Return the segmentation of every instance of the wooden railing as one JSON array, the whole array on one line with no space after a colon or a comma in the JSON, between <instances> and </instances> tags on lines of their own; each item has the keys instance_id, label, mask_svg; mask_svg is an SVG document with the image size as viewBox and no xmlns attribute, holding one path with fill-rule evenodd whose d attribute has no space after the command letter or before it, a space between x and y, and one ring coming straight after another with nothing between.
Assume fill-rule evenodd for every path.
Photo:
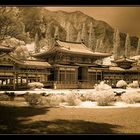
<instances>
[{"instance_id":1,"label":"wooden railing","mask_svg":"<svg viewBox=\"0 0 140 140\"><path fill-rule=\"evenodd\" d=\"M11 69L7 70L1 70L0 68L0 72L2 72L7 73L5 72L9 73L7 72L20 73L39 73L37 74L42 73L49 74L51 73L47 71L43 71L29 70L15 70Z\"/></svg>"}]
</instances>

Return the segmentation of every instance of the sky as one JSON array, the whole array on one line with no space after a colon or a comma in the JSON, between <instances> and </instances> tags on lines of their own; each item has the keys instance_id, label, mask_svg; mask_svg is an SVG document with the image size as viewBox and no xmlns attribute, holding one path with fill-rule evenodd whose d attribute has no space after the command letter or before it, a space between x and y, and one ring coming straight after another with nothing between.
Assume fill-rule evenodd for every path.
<instances>
[{"instance_id":1,"label":"sky","mask_svg":"<svg viewBox=\"0 0 140 140\"><path fill-rule=\"evenodd\" d=\"M133 36L137 36L140 37L140 7L104 7L106 6L100 7L90 7L92 6L87 7L81 6L83 7L70 7L62 6L64 7L59 7L55 6L57 7L46 7L46 9L53 11L61 10L69 12L78 11L80 11L98 20L102 20L108 23L111 27L116 28L118 28L120 32L123 32L128 33Z\"/></svg>"}]
</instances>

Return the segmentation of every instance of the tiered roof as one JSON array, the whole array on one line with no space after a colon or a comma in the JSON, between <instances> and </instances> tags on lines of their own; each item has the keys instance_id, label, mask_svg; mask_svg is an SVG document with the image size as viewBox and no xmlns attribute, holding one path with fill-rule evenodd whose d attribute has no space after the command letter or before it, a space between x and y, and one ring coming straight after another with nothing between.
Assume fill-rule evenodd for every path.
<instances>
[{"instance_id":1,"label":"tiered roof","mask_svg":"<svg viewBox=\"0 0 140 140\"><path fill-rule=\"evenodd\" d=\"M106 57L111 55L108 53L104 53L94 52L87 47L85 46L86 45L80 42L71 42L56 40L56 42L55 46L46 51L47 52L42 52L34 54L33 56L38 56L36 57L40 56L39 57L47 55L52 53L56 51L65 52L63 53L78 54L87 55L91 56Z\"/></svg>"},{"instance_id":2,"label":"tiered roof","mask_svg":"<svg viewBox=\"0 0 140 140\"><path fill-rule=\"evenodd\" d=\"M0 46L0 53L10 52L14 50L15 49L7 46L1 45Z\"/></svg>"},{"instance_id":3,"label":"tiered roof","mask_svg":"<svg viewBox=\"0 0 140 140\"><path fill-rule=\"evenodd\" d=\"M51 67L51 65L47 62L34 60L27 60L25 61L24 61L23 65L30 66L44 67Z\"/></svg>"},{"instance_id":4,"label":"tiered roof","mask_svg":"<svg viewBox=\"0 0 140 140\"><path fill-rule=\"evenodd\" d=\"M0 55L1 60L2 58L6 58L11 60L20 65L25 66L32 66L40 68L41 67L51 67L51 65L47 62L36 60L20 60L15 58L9 54L4 54Z\"/></svg>"},{"instance_id":5,"label":"tiered roof","mask_svg":"<svg viewBox=\"0 0 140 140\"><path fill-rule=\"evenodd\" d=\"M124 57L116 60L113 61L120 67L125 69L129 69L133 66L131 65L136 62L134 59L131 59Z\"/></svg>"},{"instance_id":6,"label":"tiered roof","mask_svg":"<svg viewBox=\"0 0 140 140\"><path fill-rule=\"evenodd\" d=\"M136 61L134 59L130 59L128 58L125 57L115 60L116 63L121 62L127 62L134 63Z\"/></svg>"}]
</instances>

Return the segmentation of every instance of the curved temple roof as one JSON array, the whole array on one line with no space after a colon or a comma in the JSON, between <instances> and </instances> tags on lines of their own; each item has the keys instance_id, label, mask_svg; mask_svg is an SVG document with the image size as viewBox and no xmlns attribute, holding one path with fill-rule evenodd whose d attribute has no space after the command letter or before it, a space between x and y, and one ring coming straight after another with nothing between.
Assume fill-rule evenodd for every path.
<instances>
[{"instance_id":1,"label":"curved temple roof","mask_svg":"<svg viewBox=\"0 0 140 140\"><path fill-rule=\"evenodd\" d=\"M26 62L25 60L23 64L27 66L31 66L44 67L51 67L51 65L47 62L40 61L32 60L26 60Z\"/></svg>"},{"instance_id":2,"label":"curved temple roof","mask_svg":"<svg viewBox=\"0 0 140 140\"><path fill-rule=\"evenodd\" d=\"M88 55L92 56L107 57L111 55L112 54L106 53L94 52L84 45L83 43L79 42L71 42L56 40L56 45L45 52L43 52L37 53L32 55L35 57L39 57L44 56L53 52L57 50L58 51L60 51L70 53L77 54Z\"/></svg>"},{"instance_id":3,"label":"curved temple roof","mask_svg":"<svg viewBox=\"0 0 140 140\"><path fill-rule=\"evenodd\" d=\"M0 45L0 53L3 52L1 53L10 52L14 50L15 49L7 46Z\"/></svg>"}]
</instances>

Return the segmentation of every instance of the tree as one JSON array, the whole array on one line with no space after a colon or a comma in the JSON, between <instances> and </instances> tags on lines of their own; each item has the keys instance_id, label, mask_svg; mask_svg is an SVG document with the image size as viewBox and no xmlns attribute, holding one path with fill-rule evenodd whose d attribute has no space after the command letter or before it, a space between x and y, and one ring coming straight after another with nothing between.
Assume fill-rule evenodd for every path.
<instances>
[{"instance_id":1,"label":"tree","mask_svg":"<svg viewBox=\"0 0 140 140\"><path fill-rule=\"evenodd\" d=\"M95 52L99 51L97 50L102 50L104 46L103 45L103 40L102 39L98 39L96 43Z\"/></svg>"},{"instance_id":2,"label":"tree","mask_svg":"<svg viewBox=\"0 0 140 140\"><path fill-rule=\"evenodd\" d=\"M96 40L94 31L93 27L93 23L91 21L90 25L89 34L88 43L88 47L93 50L95 48L96 44Z\"/></svg>"},{"instance_id":3,"label":"tree","mask_svg":"<svg viewBox=\"0 0 140 140\"><path fill-rule=\"evenodd\" d=\"M100 40L98 39L97 38L95 50L93 51L97 52L100 45Z\"/></svg>"},{"instance_id":4,"label":"tree","mask_svg":"<svg viewBox=\"0 0 140 140\"><path fill-rule=\"evenodd\" d=\"M23 29L22 23L20 17L20 12L18 8L16 7L0 7L0 40L3 40L6 36L10 36L15 37L22 33Z\"/></svg>"},{"instance_id":5,"label":"tree","mask_svg":"<svg viewBox=\"0 0 140 140\"><path fill-rule=\"evenodd\" d=\"M81 41L85 43L86 39L86 30L85 23L83 23L83 25L81 33Z\"/></svg>"},{"instance_id":6,"label":"tree","mask_svg":"<svg viewBox=\"0 0 140 140\"><path fill-rule=\"evenodd\" d=\"M29 57L29 53L27 47L25 46L25 42L17 39L13 37L8 37L4 39L1 44L6 46L13 47L16 49L12 52L10 54L15 57L19 59L27 59Z\"/></svg>"},{"instance_id":7,"label":"tree","mask_svg":"<svg viewBox=\"0 0 140 140\"><path fill-rule=\"evenodd\" d=\"M55 28L54 38L56 39L59 39L59 29L57 25Z\"/></svg>"},{"instance_id":8,"label":"tree","mask_svg":"<svg viewBox=\"0 0 140 140\"><path fill-rule=\"evenodd\" d=\"M71 33L70 35L71 26L69 22L66 29L67 33L66 36L66 41L70 41L71 39Z\"/></svg>"},{"instance_id":9,"label":"tree","mask_svg":"<svg viewBox=\"0 0 140 140\"><path fill-rule=\"evenodd\" d=\"M77 40L77 42L81 42L81 33L82 32L78 31L77 38L76 42Z\"/></svg>"},{"instance_id":10,"label":"tree","mask_svg":"<svg viewBox=\"0 0 140 140\"><path fill-rule=\"evenodd\" d=\"M35 38L36 33L38 33L39 39L43 36L45 35L46 29L46 23L45 23L41 8L35 7L22 7L20 8L21 12L22 20L25 26L25 32L29 32L31 37L31 38Z\"/></svg>"},{"instance_id":11,"label":"tree","mask_svg":"<svg viewBox=\"0 0 140 140\"><path fill-rule=\"evenodd\" d=\"M36 33L35 38L35 53L36 53L40 52L40 48L39 41L38 33Z\"/></svg>"},{"instance_id":12,"label":"tree","mask_svg":"<svg viewBox=\"0 0 140 140\"><path fill-rule=\"evenodd\" d=\"M127 33L126 37L125 46L125 55L124 53L125 57L129 57L130 56L129 52L130 53L129 51L131 46L129 34Z\"/></svg>"},{"instance_id":13,"label":"tree","mask_svg":"<svg viewBox=\"0 0 140 140\"><path fill-rule=\"evenodd\" d=\"M118 49L120 45L120 39L119 30L117 29L114 30L113 41L113 51L114 59L117 59L118 57Z\"/></svg>"}]
</instances>

